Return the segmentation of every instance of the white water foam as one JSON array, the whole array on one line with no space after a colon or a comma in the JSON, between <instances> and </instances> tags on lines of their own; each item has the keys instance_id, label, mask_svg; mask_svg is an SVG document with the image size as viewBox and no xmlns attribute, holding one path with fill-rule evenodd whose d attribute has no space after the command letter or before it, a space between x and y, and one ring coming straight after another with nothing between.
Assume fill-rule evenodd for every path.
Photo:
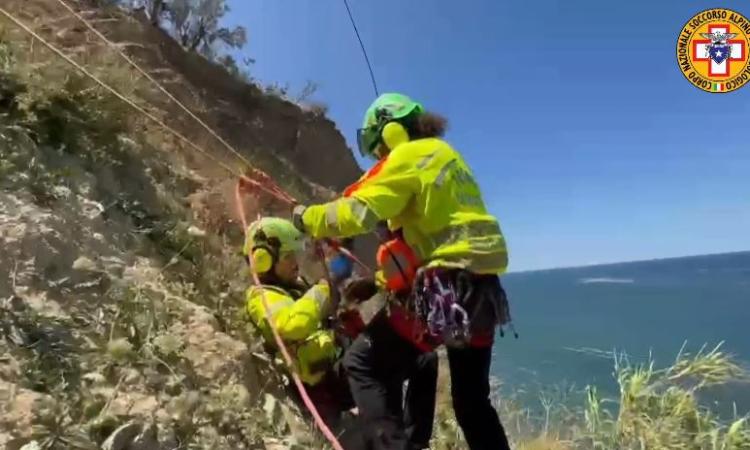
<instances>
[{"instance_id":1,"label":"white water foam","mask_svg":"<svg viewBox=\"0 0 750 450\"><path fill-rule=\"evenodd\" d=\"M603 277L595 277L591 278L582 278L578 280L580 284L631 284L635 283L635 280L631 278L625 278Z\"/></svg>"}]
</instances>

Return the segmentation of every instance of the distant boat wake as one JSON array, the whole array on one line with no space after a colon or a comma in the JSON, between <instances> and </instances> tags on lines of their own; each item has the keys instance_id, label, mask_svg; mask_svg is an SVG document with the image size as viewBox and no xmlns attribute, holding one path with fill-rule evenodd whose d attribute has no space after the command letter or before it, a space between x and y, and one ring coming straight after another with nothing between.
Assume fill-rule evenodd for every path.
<instances>
[{"instance_id":1,"label":"distant boat wake","mask_svg":"<svg viewBox=\"0 0 750 450\"><path fill-rule=\"evenodd\" d=\"M602 277L594 277L590 278L583 278L579 279L579 284L630 284L635 283L635 280L630 278L624 278Z\"/></svg>"},{"instance_id":2,"label":"distant boat wake","mask_svg":"<svg viewBox=\"0 0 750 450\"><path fill-rule=\"evenodd\" d=\"M612 359L619 356L627 358L629 357L626 352L614 351L610 351L589 347L563 347L564 350L578 353L605 359Z\"/></svg>"}]
</instances>

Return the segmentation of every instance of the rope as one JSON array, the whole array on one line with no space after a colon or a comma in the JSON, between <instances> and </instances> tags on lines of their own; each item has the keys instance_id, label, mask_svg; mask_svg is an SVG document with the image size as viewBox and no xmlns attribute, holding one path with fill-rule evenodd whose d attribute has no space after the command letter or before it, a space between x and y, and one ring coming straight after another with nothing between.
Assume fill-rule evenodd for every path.
<instances>
[{"instance_id":1,"label":"rope","mask_svg":"<svg viewBox=\"0 0 750 450\"><path fill-rule=\"evenodd\" d=\"M255 179L245 176L241 176L238 181L238 188L243 188L243 190L247 190L245 186L256 188L265 192L281 202L291 206L298 204L297 200L288 193L279 187L263 172L253 168Z\"/></svg>"},{"instance_id":2,"label":"rope","mask_svg":"<svg viewBox=\"0 0 750 450\"><path fill-rule=\"evenodd\" d=\"M305 405L312 415L316 424L335 450L344 450L344 449L334 434L325 423L311 399L304 385L297 372L294 368L294 364L290 354L274 323L264 291L255 266L254 258L250 257L249 260L251 272L254 284L259 288L264 309L265 317L269 325L275 340L277 346L281 352L284 360L289 368L293 380ZM239 188L237 190L237 199L241 200ZM248 222L243 214L242 220L244 225ZM246 238L247 239L248 226L244 226Z\"/></svg>"},{"instance_id":3,"label":"rope","mask_svg":"<svg viewBox=\"0 0 750 450\"><path fill-rule=\"evenodd\" d=\"M7 11L0 6L0 13L20 28L39 41L54 53L90 79L109 92L197 151L214 161L229 172L238 176L236 199L241 207L241 194L240 189L242 183L249 184L267 192L275 197L288 203L294 203L294 199L280 188L273 184L266 186L259 182L239 173L230 166L212 155L169 126L157 117L120 93L84 68ZM338 440L323 420L309 396L301 380L295 371L291 370L292 377L305 405L312 415L318 427L331 444L335 450L344 450ZM269 322L275 340L287 364L292 368L293 364L291 357L270 316L270 308L261 289L263 306L266 311L266 318ZM250 257L251 270L253 281L257 286L261 286L257 271L254 266L254 261ZM242 220L245 232L247 233L247 221L242 206ZM256 174L263 173L255 169ZM194 118L198 118L191 114Z\"/></svg>"},{"instance_id":4,"label":"rope","mask_svg":"<svg viewBox=\"0 0 750 450\"><path fill-rule=\"evenodd\" d=\"M253 166L244 156L181 102L177 99L153 77L136 63L119 47L109 39L63 0L57 0L60 4L94 33L103 41L112 48L127 62L137 71L149 80L158 89L203 127L206 131L214 137L228 150L236 156L248 166Z\"/></svg>"},{"instance_id":5,"label":"rope","mask_svg":"<svg viewBox=\"0 0 750 450\"><path fill-rule=\"evenodd\" d=\"M61 5L103 41L114 50L137 71L145 77L158 89L196 121L208 132L249 167L253 166L245 157L181 102L177 99L152 76L129 57L124 51L97 29L86 19L63 0L56 0ZM255 175L263 178L269 184L265 185L240 174L240 180L265 191L284 203L294 204L298 202L293 197L273 183L267 175L257 169L253 169ZM359 42L368 67L375 92L378 96L378 88L370 62L349 7L347 0L344 0L345 5ZM329 240L328 244L345 255L366 270L371 269L348 250L338 245L335 241ZM247 224L243 222L243 226L247 229ZM245 220L244 212L240 215ZM165 124L165 128L170 129ZM177 132L173 132L179 136Z\"/></svg>"},{"instance_id":6,"label":"rope","mask_svg":"<svg viewBox=\"0 0 750 450\"><path fill-rule=\"evenodd\" d=\"M379 96L379 92L376 80L374 74L372 66L360 35L347 0L343 0L345 6L350 20L359 43L365 60L368 68L371 80L375 93L376 97Z\"/></svg>"},{"instance_id":7,"label":"rope","mask_svg":"<svg viewBox=\"0 0 750 450\"><path fill-rule=\"evenodd\" d=\"M344 247L337 241L330 239L325 239L326 243L332 248L348 257L352 261L368 272L372 273L372 269L357 257L348 249Z\"/></svg>"},{"instance_id":8,"label":"rope","mask_svg":"<svg viewBox=\"0 0 750 450\"><path fill-rule=\"evenodd\" d=\"M252 179L233 168L196 144L192 141L168 125L152 113L128 98L90 72L52 44L38 34L3 8L0 6L0 13L13 23L36 39L58 56L101 87L137 111L193 149L197 151L216 163L228 172L249 184L253 185L277 198L283 198L285 202L292 204L296 202L293 197L285 193L271 182L269 177L259 170L250 167L256 176L263 177L267 184Z\"/></svg>"},{"instance_id":9,"label":"rope","mask_svg":"<svg viewBox=\"0 0 750 450\"><path fill-rule=\"evenodd\" d=\"M100 86L130 106L167 131L193 148L216 162L232 174L239 173L228 165L215 157L169 126L156 116L126 97L116 90L91 73L52 44L43 38L0 6L0 13L19 27L39 41L54 53L63 59L77 70L92 80Z\"/></svg>"}]
</instances>

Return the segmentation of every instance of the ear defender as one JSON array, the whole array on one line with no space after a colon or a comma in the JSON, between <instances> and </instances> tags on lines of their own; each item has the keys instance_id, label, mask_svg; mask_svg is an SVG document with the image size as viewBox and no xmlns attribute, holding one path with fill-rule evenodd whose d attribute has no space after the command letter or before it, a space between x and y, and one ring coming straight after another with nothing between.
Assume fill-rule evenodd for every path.
<instances>
[{"instance_id":1,"label":"ear defender","mask_svg":"<svg viewBox=\"0 0 750 450\"><path fill-rule=\"evenodd\" d=\"M263 245L259 246L256 246L252 253L252 256L255 270L259 273L265 273L271 270L273 266L274 261L274 257L267 247Z\"/></svg>"},{"instance_id":2,"label":"ear defender","mask_svg":"<svg viewBox=\"0 0 750 450\"><path fill-rule=\"evenodd\" d=\"M389 122L382 128L381 136L384 144L391 150L402 144L407 142L410 140L408 132L404 126L397 122Z\"/></svg>"},{"instance_id":3,"label":"ear defender","mask_svg":"<svg viewBox=\"0 0 750 450\"><path fill-rule=\"evenodd\" d=\"M254 237L254 239L257 243L252 250L253 265L258 273L265 273L271 270L277 259L278 255L278 248L280 248L281 244L277 238L274 237L268 238L262 230L258 230Z\"/></svg>"}]
</instances>

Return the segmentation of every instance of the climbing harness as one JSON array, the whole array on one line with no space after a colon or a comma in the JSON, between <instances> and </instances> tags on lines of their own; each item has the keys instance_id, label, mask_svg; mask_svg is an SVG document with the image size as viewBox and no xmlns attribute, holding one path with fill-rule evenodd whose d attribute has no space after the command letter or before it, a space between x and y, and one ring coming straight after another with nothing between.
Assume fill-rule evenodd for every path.
<instances>
[{"instance_id":1,"label":"climbing harness","mask_svg":"<svg viewBox=\"0 0 750 450\"><path fill-rule=\"evenodd\" d=\"M251 162L228 143L215 131L178 100L157 81L125 54L123 50L108 39L84 18L62 0L56 0L104 42L115 50L125 60L220 142L247 171L244 173L203 148L165 123L162 119L106 83L0 6L0 13L82 74L182 142L188 147L200 153L236 177L235 199L244 234L248 231L247 215L243 203L243 195L250 192L263 192L291 207L297 203L293 196L282 189L263 171L253 168ZM417 308L424 314L429 334L441 337L447 342L460 341L467 338L469 319L457 296L454 286L444 284L438 277L434 277L419 290L421 305ZM273 322L265 295L261 293L261 298L274 340L286 363L304 404L311 414L317 426L335 450L344 450L339 441L321 417L294 367L290 353ZM371 65L350 10L348 3L343 0L366 60L376 95L378 91ZM335 240L323 240L325 244L350 258L358 265L369 270L366 265ZM252 258L249 258L253 283L257 286L262 286Z\"/></svg>"},{"instance_id":2,"label":"climbing harness","mask_svg":"<svg viewBox=\"0 0 750 450\"><path fill-rule=\"evenodd\" d=\"M438 270L430 269L421 269L416 282L414 296L414 308L417 316L425 322L432 338L449 346L458 347L465 345L471 339L469 316L462 304L465 297L460 299L453 283L440 277Z\"/></svg>"},{"instance_id":3,"label":"climbing harness","mask_svg":"<svg viewBox=\"0 0 750 450\"><path fill-rule=\"evenodd\" d=\"M476 345L484 345L488 344L495 329L499 328L500 337L504 337L505 333L504 327L508 327L514 336L518 338L508 307L506 295L498 279L491 276L478 276L459 269L421 268L418 272L411 301L408 305L414 313L418 322L423 321L426 325L428 337L431 342L442 343L449 347L463 347L469 344Z\"/></svg>"}]
</instances>

